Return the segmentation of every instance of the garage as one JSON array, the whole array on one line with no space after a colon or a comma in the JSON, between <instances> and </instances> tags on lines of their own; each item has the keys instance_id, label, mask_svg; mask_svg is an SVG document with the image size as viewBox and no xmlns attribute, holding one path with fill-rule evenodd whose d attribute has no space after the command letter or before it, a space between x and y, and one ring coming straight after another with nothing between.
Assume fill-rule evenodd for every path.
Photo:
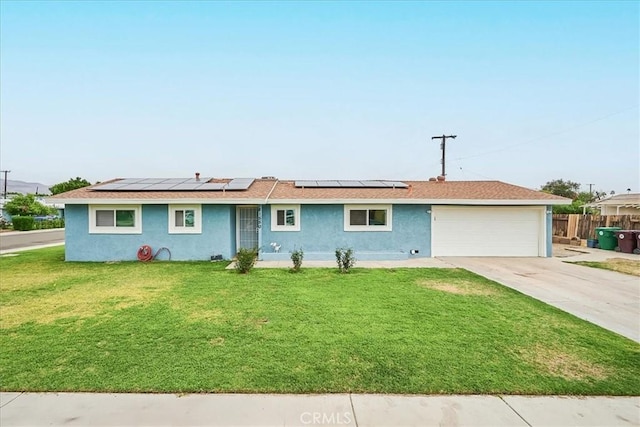
<instances>
[{"instance_id":1,"label":"garage","mask_svg":"<svg viewBox=\"0 0 640 427\"><path fill-rule=\"evenodd\" d=\"M546 240L545 214L547 209L543 206L450 206L433 206L431 219L432 241L432 256L463 256L532 257L545 256L546 252L545 244Z\"/></svg>"}]
</instances>

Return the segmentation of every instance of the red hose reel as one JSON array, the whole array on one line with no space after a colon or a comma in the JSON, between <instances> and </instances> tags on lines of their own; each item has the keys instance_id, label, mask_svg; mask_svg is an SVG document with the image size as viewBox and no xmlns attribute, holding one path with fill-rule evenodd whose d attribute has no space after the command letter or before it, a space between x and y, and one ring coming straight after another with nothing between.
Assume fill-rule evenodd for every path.
<instances>
[{"instance_id":1,"label":"red hose reel","mask_svg":"<svg viewBox=\"0 0 640 427\"><path fill-rule=\"evenodd\" d=\"M145 262L151 261L153 258L153 253L152 248L148 245L143 245L138 249L137 256L138 260Z\"/></svg>"},{"instance_id":2,"label":"red hose reel","mask_svg":"<svg viewBox=\"0 0 640 427\"><path fill-rule=\"evenodd\" d=\"M152 248L148 245L143 245L138 249L137 256L138 260L144 262L148 262L153 260L157 258L162 251L166 251L168 254L168 260L171 260L171 253L168 248L164 247L160 248L154 255Z\"/></svg>"}]
</instances>

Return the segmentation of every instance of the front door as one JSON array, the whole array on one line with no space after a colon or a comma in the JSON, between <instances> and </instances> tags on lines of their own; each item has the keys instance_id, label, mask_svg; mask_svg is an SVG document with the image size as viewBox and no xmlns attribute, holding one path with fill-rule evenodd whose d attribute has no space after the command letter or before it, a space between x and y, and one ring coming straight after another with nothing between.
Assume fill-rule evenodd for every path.
<instances>
[{"instance_id":1,"label":"front door","mask_svg":"<svg viewBox=\"0 0 640 427\"><path fill-rule=\"evenodd\" d=\"M258 207L237 207L237 245L238 249L242 248L251 249L258 249L259 242L258 239L259 228L258 219Z\"/></svg>"}]
</instances>

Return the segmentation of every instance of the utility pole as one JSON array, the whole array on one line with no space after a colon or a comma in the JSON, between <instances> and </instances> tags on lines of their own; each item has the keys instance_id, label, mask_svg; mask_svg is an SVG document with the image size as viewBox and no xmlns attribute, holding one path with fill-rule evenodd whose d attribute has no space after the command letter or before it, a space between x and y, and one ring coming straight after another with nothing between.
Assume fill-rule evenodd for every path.
<instances>
[{"instance_id":1,"label":"utility pole","mask_svg":"<svg viewBox=\"0 0 640 427\"><path fill-rule=\"evenodd\" d=\"M589 185L589 192L592 197L593 195L592 188L594 184L591 183L587 185Z\"/></svg>"},{"instance_id":2,"label":"utility pole","mask_svg":"<svg viewBox=\"0 0 640 427\"><path fill-rule=\"evenodd\" d=\"M4 186L3 195L3 199L6 200L7 196L7 174L11 172L10 170L0 170L0 173L3 173L4 175Z\"/></svg>"},{"instance_id":3,"label":"utility pole","mask_svg":"<svg viewBox=\"0 0 640 427\"><path fill-rule=\"evenodd\" d=\"M441 145L442 157L441 161L442 167L442 171L441 175L446 176L445 170L445 166L446 144L446 139L449 138L454 139L458 136L456 135L448 135L448 136L443 134L442 136L433 136L432 139L441 139Z\"/></svg>"}]
</instances>

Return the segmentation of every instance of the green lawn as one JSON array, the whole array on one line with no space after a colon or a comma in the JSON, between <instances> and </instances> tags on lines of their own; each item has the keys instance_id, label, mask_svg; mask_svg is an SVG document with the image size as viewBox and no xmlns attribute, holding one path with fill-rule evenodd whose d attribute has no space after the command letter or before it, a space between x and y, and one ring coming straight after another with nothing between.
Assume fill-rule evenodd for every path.
<instances>
[{"instance_id":1,"label":"green lawn","mask_svg":"<svg viewBox=\"0 0 640 427\"><path fill-rule=\"evenodd\" d=\"M640 256L638 260L633 260L621 258L611 258L604 261L579 261L575 262L565 261L569 263L591 267L609 270L640 277Z\"/></svg>"},{"instance_id":2,"label":"green lawn","mask_svg":"<svg viewBox=\"0 0 640 427\"><path fill-rule=\"evenodd\" d=\"M64 263L63 248L49 248L0 259L0 389L4 391L236 392L310 393L315 392L431 393L593 394L640 395L640 345L468 272L456 269L353 270L351 274L340 274L334 269L305 269L297 275L284 270L257 270L242 276L215 263Z\"/></svg>"}]
</instances>

